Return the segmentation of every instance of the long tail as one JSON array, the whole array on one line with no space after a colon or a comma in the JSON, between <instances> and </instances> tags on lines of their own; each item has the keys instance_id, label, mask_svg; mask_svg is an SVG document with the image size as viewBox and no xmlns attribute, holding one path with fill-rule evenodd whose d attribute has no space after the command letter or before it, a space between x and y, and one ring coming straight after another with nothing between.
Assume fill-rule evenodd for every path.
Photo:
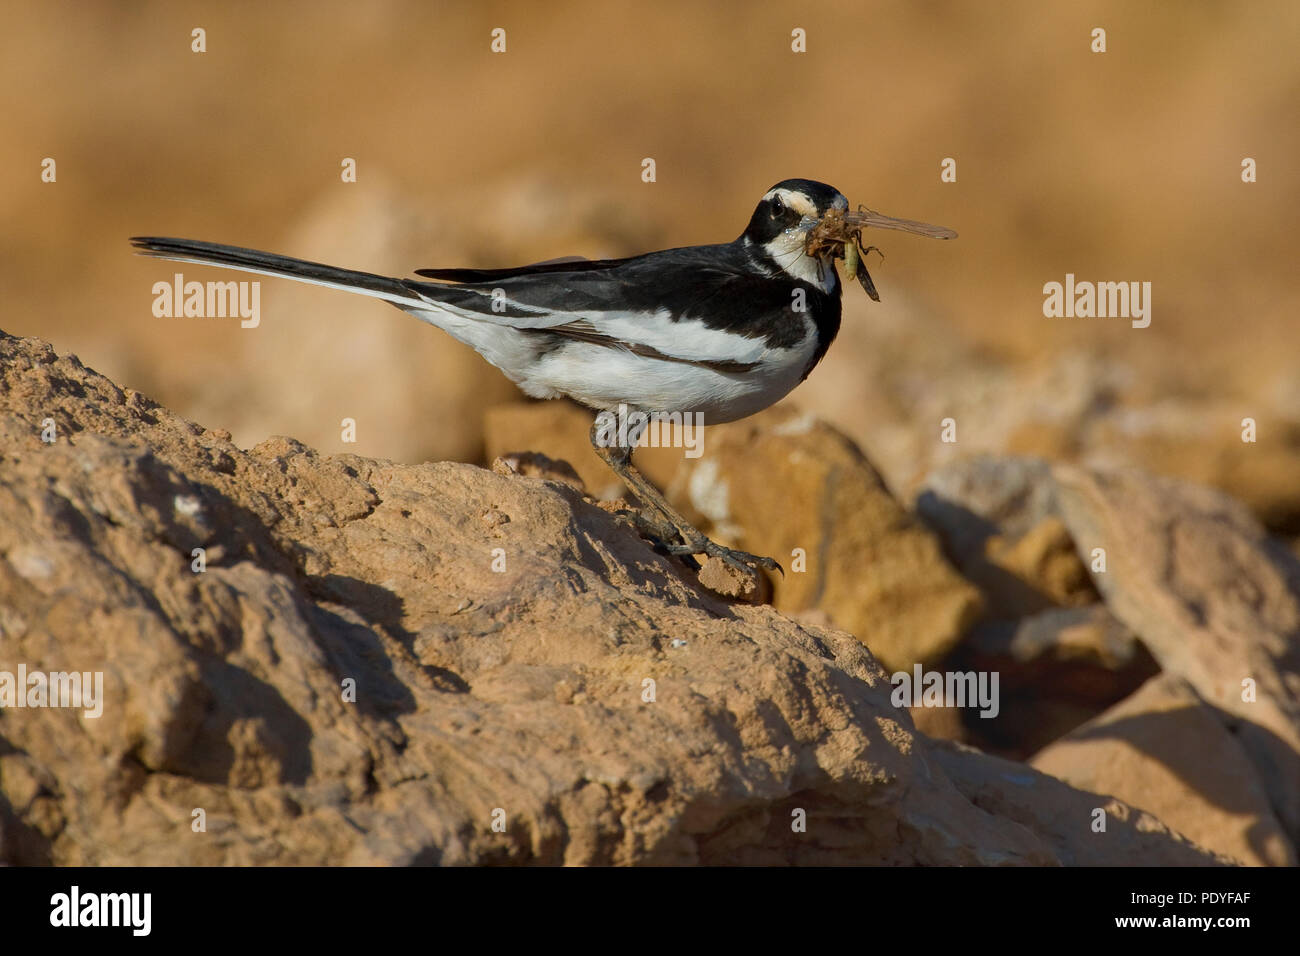
<instances>
[{"instance_id":1,"label":"long tail","mask_svg":"<svg viewBox=\"0 0 1300 956\"><path fill-rule=\"evenodd\" d=\"M144 255L161 259L218 266L254 273L287 278L307 283L376 297L402 308L429 309L431 301L419 294L418 287L422 284L360 271L349 270L261 251L195 240L160 237L134 237L129 241Z\"/></svg>"}]
</instances>

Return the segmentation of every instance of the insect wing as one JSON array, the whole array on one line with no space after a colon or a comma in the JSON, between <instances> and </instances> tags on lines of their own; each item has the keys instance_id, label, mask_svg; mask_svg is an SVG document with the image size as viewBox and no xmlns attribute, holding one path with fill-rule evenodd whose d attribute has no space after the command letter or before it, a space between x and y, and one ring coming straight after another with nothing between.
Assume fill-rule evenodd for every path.
<instances>
[{"instance_id":1,"label":"insect wing","mask_svg":"<svg viewBox=\"0 0 1300 956\"><path fill-rule=\"evenodd\" d=\"M854 227L866 228L870 227L902 231L937 239L953 239L958 235L955 231L944 227L926 223L887 216L860 206L857 212L845 214L844 221Z\"/></svg>"}]
</instances>

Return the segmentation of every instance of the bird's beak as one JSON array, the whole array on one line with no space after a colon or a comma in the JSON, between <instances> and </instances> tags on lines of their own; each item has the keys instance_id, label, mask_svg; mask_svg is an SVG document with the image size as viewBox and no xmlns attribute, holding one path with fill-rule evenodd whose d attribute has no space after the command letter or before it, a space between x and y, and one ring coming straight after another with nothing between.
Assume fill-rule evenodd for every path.
<instances>
[{"instance_id":1,"label":"bird's beak","mask_svg":"<svg viewBox=\"0 0 1300 956\"><path fill-rule=\"evenodd\" d=\"M843 219L846 225L856 228L877 228L897 230L938 239L950 239L958 237L954 230L944 227L916 221L891 217L860 206L857 212L844 212Z\"/></svg>"}]
</instances>

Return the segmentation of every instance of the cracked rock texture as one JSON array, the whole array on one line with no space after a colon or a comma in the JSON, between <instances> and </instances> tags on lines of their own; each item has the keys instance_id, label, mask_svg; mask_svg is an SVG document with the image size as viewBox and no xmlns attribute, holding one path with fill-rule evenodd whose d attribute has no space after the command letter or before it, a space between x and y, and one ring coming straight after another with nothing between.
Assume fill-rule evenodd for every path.
<instances>
[{"instance_id":1,"label":"cracked rock texture","mask_svg":"<svg viewBox=\"0 0 1300 956\"><path fill-rule=\"evenodd\" d=\"M808 863L1181 865L1221 861L1140 809L1071 787L1026 766L929 739L891 702L885 674L862 642L844 631L791 620L769 607L725 603L644 543L616 507L598 506L572 484L453 463L400 465L348 456L324 457L289 439L271 439L247 451L93 372L41 341L0 337L0 670L103 672L102 716L55 707L0 709L0 861L19 864ZM1093 831L1096 808L1107 810L1106 832Z\"/></svg>"}]
</instances>

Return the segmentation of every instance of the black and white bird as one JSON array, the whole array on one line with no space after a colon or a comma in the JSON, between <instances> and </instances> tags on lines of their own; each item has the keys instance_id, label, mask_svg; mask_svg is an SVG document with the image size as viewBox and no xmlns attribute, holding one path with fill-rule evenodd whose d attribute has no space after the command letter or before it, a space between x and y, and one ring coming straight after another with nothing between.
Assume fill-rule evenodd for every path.
<instances>
[{"instance_id":1,"label":"black and white bird","mask_svg":"<svg viewBox=\"0 0 1300 956\"><path fill-rule=\"evenodd\" d=\"M443 330L473 348L529 395L540 399L567 396L593 409L614 412L621 408L648 413L701 413L704 424L721 423L749 416L777 402L805 379L826 353L840 327L842 286L829 249L809 254L808 234L832 211L852 218L855 225L903 230L939 238L956 236L950 230L863 210L848 214L848 201L837 189L814 181L791 178L772 187L763 196L742 234L732 242L665 250L623 259L560 261L503 269L421 269L415 273L439 282L385 277L248 249L186 239L139 237L130 240L145 255L287 278L375 297ZM714 556L736 567L780 569L774 560L719 546L693 527L630 462L636 434L625 447L609 447L592 429L593 448L643 502L663 518L652 526L669 554ZM875 289L861 264L857 274L874 299Z\"/></svg>"}]
</instances>

